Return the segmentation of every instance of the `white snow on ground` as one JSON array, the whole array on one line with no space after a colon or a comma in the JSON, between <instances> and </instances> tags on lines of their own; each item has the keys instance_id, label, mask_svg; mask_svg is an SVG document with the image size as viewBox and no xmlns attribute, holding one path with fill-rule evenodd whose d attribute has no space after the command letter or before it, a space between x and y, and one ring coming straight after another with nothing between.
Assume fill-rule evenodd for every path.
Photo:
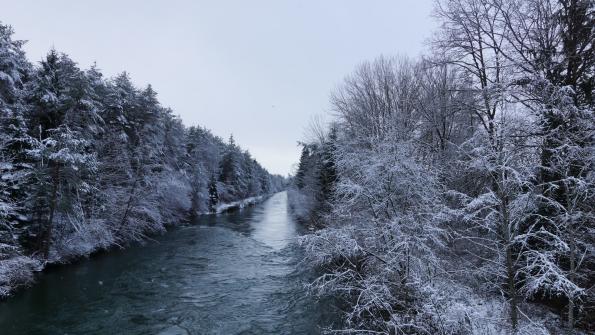
<instances>
[{"instance_id":1,"label":"white snow on ground","mask_svg":"<svg viewBox=\"0 0 595 335\"><path fill-rule=\"evenodd\" d=\"M218 205L217 204L216 213L218 214L223 213L232 209L236 208L240 209L253 205L262 201L263 201L266 196L258 196L254 197L251 197L237 201L232 202L228 203L222 203Z\"/></svg>"}]
</instances>

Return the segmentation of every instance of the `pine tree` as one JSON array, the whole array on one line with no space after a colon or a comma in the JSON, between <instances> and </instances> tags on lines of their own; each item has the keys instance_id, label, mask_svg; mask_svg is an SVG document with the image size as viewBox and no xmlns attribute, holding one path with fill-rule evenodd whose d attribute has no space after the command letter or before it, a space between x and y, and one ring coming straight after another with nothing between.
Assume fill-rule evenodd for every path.
<instances>
[{"instance_id":1,"label":"pine tree","mask_svg":"<svg viewBox=\"0 0 595 335\"><path fill-rule=\"evenodd\" d=\"M328 138L322 145L321 152L322 164L320 170L320 192L318 197L320 210L325 212L328 211L329 203L333 197L337 180L337 174L335 161L337 134L337 130L335 126L332 126L329 132Z\"/></svg>"},{"instance_id":2,"label":"pine tree","mask_svg":"<svg viewBox=\"0 0 595 335\"><path fill-rule=\"evenodd\" d=\"M18 246L19 240L28 223L25 216L26 211L23 204L27 196L25 185L30 169L26 156L26 151L30 146L31 140L28 135L26 122L23 114L26 108L27 83L30 79L32 68L22 49L24 41L16 41L12 39L13 32L12 27L0 24L0 244L13 247ZM2 251L0 251L0 258L2 258Z\"/></svg>"},{"instance_id":3,"label":"pine tree","mask_svg":"<svg viewBox=\"0 0 595 335\"><path fill-rule=\"evenodd\" d=\"M298 169L295 176L295 180L296 186L301 190L304 186L305 180L304 182L305 175L307 171L307 167L308 163L307 162L309 158L310 154L308 146L304 144L302 144L302 150L301 155L299 161Z\"/></svg>"},{"instance_id":4,"label":"pine tree","mask_svg":"<svg viewBox=\"0 0 595 335\"><path fill-rule=\"evenodd\" d=\"M240 183L240 178L241 168L240 164L241 154L239 147L235 143L233 136L230 136L229 141L221 158L219 169L219 176L218 180L224 185L225 189L220 191L219 194L223 201L232 201L241 197L242 189Z\"/></svg>"},{"instance_id":5,"label":"pine tree","mask_svg":"<svg viewBox=\"0 0 595 335\"><path fill-rule=\"evenodd\" d=\"M214 213L216 212L216 208L219 201L219 197L217 189L217 181L214 175L212 175L210 179L208 188L209 200L208 208L210 213Z\"/></svg>"},{"instance_id":6,"label":"pine tree","mask_svg":"<svg viewBox=\"0 0 595 335\"><path fill-rule=\"evenodd\" d=\"M74 62L65 55L51 50L36 73L34 83L31 89L31 102L32 108L29 114L31 136L36 142L30 153L35 162L35 169L30 186L33 190L33 196L30 201L37 226L38 247L46 260L49 256L50 248L53 238L53 230L56 217L67 213L76 216L84 216L95 182L96 159L94 154L90 153L94 132L101 121L97 113L97 97L84 72L80 71Z\"/></svg>"}]
</instances>

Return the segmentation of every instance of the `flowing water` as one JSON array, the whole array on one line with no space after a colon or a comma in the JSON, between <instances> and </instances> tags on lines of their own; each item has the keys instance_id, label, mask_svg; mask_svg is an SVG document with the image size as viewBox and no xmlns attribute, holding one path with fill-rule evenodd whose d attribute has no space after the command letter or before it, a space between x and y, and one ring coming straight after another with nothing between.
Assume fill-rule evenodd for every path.
<instances>
[{"instance_id":1,"label":"flowing water","mask_svg":"<svg viewBox=\"0 0 595 335\"><path fill-rule=\"evenodd\" d=\"M193 225L175 229L141 246L105 253L73 265L54 268L41 275L33 287L0 304L0 334L318 334L331 318L328 306L306 295L303 283L310 276L300 269L300 249L293 243L301 230L287 211L287 196L285 192L276 194L261 204L230 214L202 217Z\"/></svg>"}]
</instances>

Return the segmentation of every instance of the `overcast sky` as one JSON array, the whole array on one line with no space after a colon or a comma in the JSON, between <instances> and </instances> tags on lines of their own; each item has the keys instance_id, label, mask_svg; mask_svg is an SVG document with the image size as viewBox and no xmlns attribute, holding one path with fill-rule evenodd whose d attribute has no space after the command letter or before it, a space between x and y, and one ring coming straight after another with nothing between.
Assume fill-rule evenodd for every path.
<instances>
[{"instance_id":1,"label":"overcast sky","mask_svg":"<svg viewBox=\"0 0 595 335\"><path fill-rule=\"evenodd\" d=\"M186 125L203 125L225 139L232 132L237 142L246 149L271 172L287 174L299 157L297 143L304 135L304 130L313 115L329 113L328 94L360 62L381 55L405 54L415 57L424 51L424 43L436 26L430 18L433 0L288 1L221 1L152 1L142 0L58 1L0 0L0 22L14 26L17 39L28 39L25 49L31 61L38 62L52 46L65 53L85 68L95 62L107 77L126 70L138 86L151 83L158 93L161 103L180 115Z\"/></svg>"}]
</instances>

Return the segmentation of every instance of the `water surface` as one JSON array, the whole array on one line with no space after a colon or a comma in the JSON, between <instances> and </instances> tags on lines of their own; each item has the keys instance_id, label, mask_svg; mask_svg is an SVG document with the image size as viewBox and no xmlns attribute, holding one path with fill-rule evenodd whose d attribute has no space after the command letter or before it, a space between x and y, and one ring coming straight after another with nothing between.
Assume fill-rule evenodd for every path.
<instances>
[{"instance_id":1,"label":"water surface","mask_svg":"<svg viewBox=\"0 0 595 335\"><path fill-rule=\"evenodd\" d=\"M327 306L306 294L303 284L309 275L300 270L300 250L293 244L301 229L287 212L287 195L283 192L273 196L261 204L235 213L201 217L195 225L175 229L141 246L106 253L75 264L53 269L42 275L33 287L0 304L0 334L317 334L330 318Z\"/></svg>"}]
</instances>

